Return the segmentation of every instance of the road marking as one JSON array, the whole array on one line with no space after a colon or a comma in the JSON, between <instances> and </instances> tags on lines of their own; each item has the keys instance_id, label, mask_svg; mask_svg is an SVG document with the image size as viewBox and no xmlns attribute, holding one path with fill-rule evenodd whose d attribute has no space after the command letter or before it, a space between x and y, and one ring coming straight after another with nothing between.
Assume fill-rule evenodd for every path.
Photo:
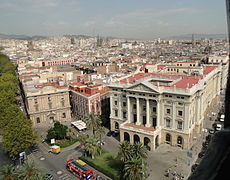
<instances>
[{"instance_id":1,"label":"road marking","mask_svg":"<svg viewBox=\"0 0 230 180\"><path fill-rule=\"evenodd\" d=\"M63 175L59 176L59 179L64 180L71 180L71 177L67 174L61 174Z\"/></svg>"}]
</instances>

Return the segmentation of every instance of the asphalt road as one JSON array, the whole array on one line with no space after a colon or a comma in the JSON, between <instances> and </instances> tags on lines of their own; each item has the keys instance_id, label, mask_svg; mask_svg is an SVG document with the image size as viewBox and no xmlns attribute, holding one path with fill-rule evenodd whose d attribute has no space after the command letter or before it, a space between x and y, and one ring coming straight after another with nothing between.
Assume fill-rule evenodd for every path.
<instances>
[{"instance_id":1,"label":"asphalt road","mask_svg":"<svg viewBox=\"0 0 230 180\"><path fill-rule=\"evenodd\" d=\"M34 160L44 172L52 174L54 178L54 180L72 180L77 179L76 177L65 169L66 160L73 158L76 159L80 156L82 155L81 149L72 146L72 148L66 148L61 151L62 152L56 155L51 153L48 153L48 148L47 144L41 143L39 145L39 151L37 152L31 153L28 157ZM92 168L96 174L100 175L103 179L108 180L110 180L111 179Z\"/></svg>"}]
</instances>

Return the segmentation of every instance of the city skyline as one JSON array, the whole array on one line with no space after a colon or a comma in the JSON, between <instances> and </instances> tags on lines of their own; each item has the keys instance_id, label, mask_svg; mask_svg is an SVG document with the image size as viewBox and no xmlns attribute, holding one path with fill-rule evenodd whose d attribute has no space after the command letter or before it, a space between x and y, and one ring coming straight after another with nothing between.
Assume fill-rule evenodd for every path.
<instances>
[{"instance_id":1,"label":"city skyline","mask_svg":"<svg viewBox=\"0 0 230 180\"><path fill-rule=\"evenodd\" d=\"M69 34L83 34L93 36L99 34L103 36L111 36L124 38L145 39L143 40L161 37L174 36L186 34L226 34L227 30L226 16L225 1L205 0L201 2L197 0L189 1L176 0L174 1L166 0L162 2L154 0L147 0L141 1L133 0L110 2L104 0L94 1L72 0L65 1L57 0L39 0L35 1L29 0L14 0L10 1L2 0L0 6L1 33L10 34L41 35L47 36Z\"/></svg>"}]
</instances>

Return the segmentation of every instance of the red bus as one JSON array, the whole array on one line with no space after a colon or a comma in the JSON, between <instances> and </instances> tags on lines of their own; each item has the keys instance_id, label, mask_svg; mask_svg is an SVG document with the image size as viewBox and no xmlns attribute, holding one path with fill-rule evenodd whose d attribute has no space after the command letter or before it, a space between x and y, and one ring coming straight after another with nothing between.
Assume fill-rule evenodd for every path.
<instances>
[{"instance_id":1,"label":"red bus","mask_svg":"<svg viewBox=\"0 0 230 180\"><path fill-rule=\"evenodd\" d=\"M70 159L68 161L67 159L66 169L78 178L82 180L91 180L95 178L94 173L92 169L86 167L86 163L80 160Z\"/></svg>"}]
</instances>

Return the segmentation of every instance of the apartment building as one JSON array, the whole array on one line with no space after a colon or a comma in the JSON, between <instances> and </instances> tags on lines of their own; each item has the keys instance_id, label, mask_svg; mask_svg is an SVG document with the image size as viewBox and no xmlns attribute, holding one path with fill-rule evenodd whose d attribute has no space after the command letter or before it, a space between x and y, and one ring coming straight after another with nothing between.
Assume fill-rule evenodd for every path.
<instances>
[{"instance_id":1,"label":"apartment building","mask_svg":"<svg viewBox=\"0 0 230 180\"><path fill-rule=\"evenodd\" d=\"M125 140L134 143L139 141L144 143L149 150L154 150L161 144L166 143L174 146L178 146L185 149L189 149L200 134L202 130L205 111L215 97L219 95L220 91L221 71L220 66L211 66L199 65L195 63L181 63L183 62L173 65L178 68L172 68L172 64L168 66L166 64L161 67L156 67L157 73L139 73L125 78L116 83L112 83L109 85L110 91L110 122L112 130L116 130L120 132L120 142ZM199 73L194 73L191 71L191 67L198 69ZM183 72L184 68L188 71Z\"/></svg>"}]
</instances>

